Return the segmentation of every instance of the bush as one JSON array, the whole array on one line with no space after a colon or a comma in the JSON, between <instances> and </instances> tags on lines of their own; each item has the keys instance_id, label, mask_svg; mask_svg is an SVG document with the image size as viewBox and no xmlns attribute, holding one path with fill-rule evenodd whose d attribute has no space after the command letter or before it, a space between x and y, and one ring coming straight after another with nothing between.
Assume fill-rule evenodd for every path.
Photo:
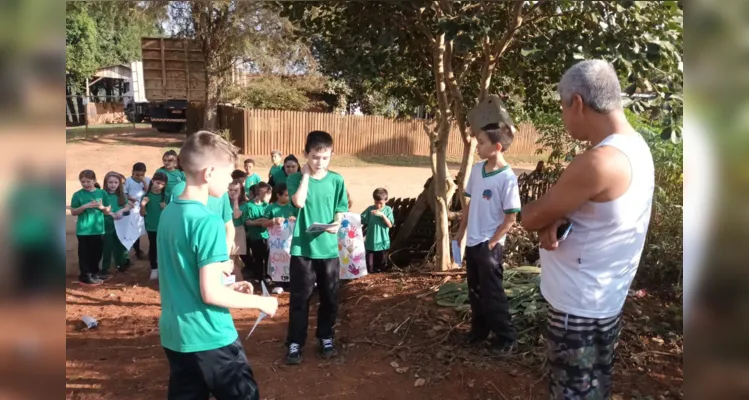
<instances>
[{"instance_id":1,"label":"bush","mask_svg":"<svg viewBox=\"0 0 749 400\"><path fill-rule=\"evenodd\" d=\"M650 125L638 116L628 112L628 119L635 129L640 133L650 146L655 168L655 185L652 214L644 249L637 278L638 285L675 287L680 294L683 257L683 144L662 139L658 129Z\"/></svg>"}]
</instances>

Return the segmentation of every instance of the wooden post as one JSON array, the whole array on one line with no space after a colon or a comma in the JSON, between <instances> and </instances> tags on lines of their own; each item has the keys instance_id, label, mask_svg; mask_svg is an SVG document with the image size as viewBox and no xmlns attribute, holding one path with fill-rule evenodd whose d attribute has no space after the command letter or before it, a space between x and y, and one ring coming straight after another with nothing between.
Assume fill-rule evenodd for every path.
<instances>
[{"instance_id":1,"label":"wooden post","mask_svg":"<svg viewBox=\"0 0 749 400\"><path fill-rule=\"evenodd\" d=\"M434 200L433 197L433 181L431 178L429 182L425 187L421 194L418 196L416 201L408 216L402 225L393 241L392 248L397 249L404 247L414 229L418 224L423 214Z\"/></svg>"}]
</instances>

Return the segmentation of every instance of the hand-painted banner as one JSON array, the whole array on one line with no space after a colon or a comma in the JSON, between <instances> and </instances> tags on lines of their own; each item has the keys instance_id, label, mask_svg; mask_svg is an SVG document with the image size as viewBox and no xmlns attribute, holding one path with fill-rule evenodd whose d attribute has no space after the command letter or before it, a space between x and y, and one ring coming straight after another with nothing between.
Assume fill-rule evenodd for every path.
<instances>
[{"instance_id":1,"label":"hand-painted banner","mask_svg":"<svg viewBox=\"0 0 749 400\"><path fill-rule=\"evenodd\" d=\"M293 232L295 222L290 222L286 219L282 225L273 225L269 230L269 235L268 244L269 248L268 273L273 281L278 282L289 282L290 278L289 266L290 260L290 251Z\"/></svg>"},{"instance_id":2,"label":"hand-painted banner","mask_svg":"<svg viewBox=\"0 0 749 400\"><path fill-rule=\"evenodd\" d=\"M338 244L340 263L340 279L354 279L366 276L367 274L364 243L362 229L361 218L359 214L353 213L344 213L344 218L338 233Z\"/></svg>"},{"instance_id":3,"label":"hand-painted banner","mask_svg":"<svg viewBox=\"0 0 749 400\"><path fill-rule=\"evenodd\" d=\"M120 219L114 221L115 229L118 237L123 246L129 251L133 245L135 241L141 237L145 233L144 218L140 216L139 209L139 203L131 210L129 215L125 215Z\"/></svg>"}]
</instances>

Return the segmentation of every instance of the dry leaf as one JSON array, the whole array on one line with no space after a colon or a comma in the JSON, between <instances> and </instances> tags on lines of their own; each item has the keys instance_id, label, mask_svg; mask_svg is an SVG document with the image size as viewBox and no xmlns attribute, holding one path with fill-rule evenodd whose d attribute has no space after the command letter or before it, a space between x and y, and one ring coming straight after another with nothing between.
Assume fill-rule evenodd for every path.
<instances>
[{"instance_id":1,"label":"dry leaf","mask_svg":"<svg viewBox=\"0 0 749 400\"><path fill-rule=\"evenodd\" d=\"M390 364L391 367L395 368L399 368L399 364L395 361L392 361Z\"/></svg>"},{"instance_id":2,"label":"dry leaf","mask_svg":"<svg viewBox=\"0 0 749 400\"><path fill-rule=\"evenodd\" d=\"M414 387L420 387L426 384L426 380L422 378L420 378L416 380L414 384Z\"/></svg>"},{"instance_id":3,"label":"dry leaf","mask_svg":"<svg viewBox=\"0 0 749 400\"><path fill-rule=\"evenodd\" d=\"M408 371L409 369L409 367L403 367L399 368L396 368L396 372L399 374L402 374Z\"/></svg>"}]
</instances>

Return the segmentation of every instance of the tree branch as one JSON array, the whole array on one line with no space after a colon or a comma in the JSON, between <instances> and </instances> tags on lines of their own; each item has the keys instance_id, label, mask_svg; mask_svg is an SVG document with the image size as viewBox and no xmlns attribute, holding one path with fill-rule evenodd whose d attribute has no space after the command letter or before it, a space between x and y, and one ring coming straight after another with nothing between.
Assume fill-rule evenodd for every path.
<instances>
[{"instance_id":1,"label":"tree branch","mask_svg":"<svg viewBox=\"0 0 749 400\"><path fill-rule=\"evenodd\" d=\"M452 68L453 53L452 50L452 41L448 41L445 46L444 66L445 74L445 81L453 99L452 105L453 113L461 133L464 144L471 140L467 133L466 128L465 116L463 110L464 100Z\"/></svg>"}]
</instances>

